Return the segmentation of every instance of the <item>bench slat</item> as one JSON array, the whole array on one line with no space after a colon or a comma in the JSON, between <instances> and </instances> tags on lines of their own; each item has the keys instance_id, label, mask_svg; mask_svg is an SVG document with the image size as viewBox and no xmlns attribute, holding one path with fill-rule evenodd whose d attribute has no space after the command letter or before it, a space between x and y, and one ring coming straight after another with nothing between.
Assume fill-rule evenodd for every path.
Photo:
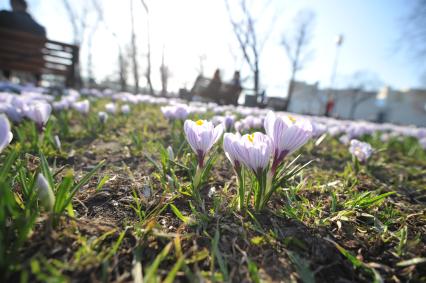
<instances>
[{"instance_id":1,"label":"bench slat","mask_svg":"<svg viewBox=\"0 0 426 283\"><path fill-rule=\"evenodd\" d=\"M77 82L75 75L76 63L78 65L79 47L75 45L63 43L20 31L0 28L0 36L1 40L0 49L0 69L5 70L12 70L30 72L40 74L51 74L65 76L67 85Z\"/></svg>"}]
</instances>

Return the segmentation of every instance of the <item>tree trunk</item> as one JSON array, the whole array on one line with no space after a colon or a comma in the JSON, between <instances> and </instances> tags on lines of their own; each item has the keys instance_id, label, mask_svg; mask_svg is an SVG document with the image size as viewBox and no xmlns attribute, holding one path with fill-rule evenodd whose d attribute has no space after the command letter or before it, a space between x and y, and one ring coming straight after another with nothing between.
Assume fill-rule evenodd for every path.
<instances>
[{"instance_id":1,"label":"tree trunk","mask_svg":"<svg viewBox=\"0 0 426 283\"><path fill-rule=\"evenodd\" d=\"M147 41L147 66L146 75L147 83L149 90L150 95L154 95L154 91L151 79L151 52L150 33L150 28L149 21L148 19L147 26L147 30L148 34ZM148 17L150 16L148 15L147 15Z\"/></svg>"},{"instance_id":2,"label":"tree trunk","mask_svg":"<svg viewBox=\"0 0 426 283\"><path fill-rule=\"evenodd\" d=\"M147 83L149 90L150 95L154 95L154 90L152 85L151 76L151 66L150 51L148 51L147 59L148 63L146 74Z\"/></svg>"},{"instance_id":3,"label":"tree trunk","mask_svg":"<svg viewBox=\"0 0 426 283\"><path fill-rule=\"evenodd\" d=\"M131 5L131 40L132 56L133 72L135 88L135 93L139 93L139 75L137 57L136 37L134 28L134 24L133 5L133 0L130 1Z\"/></svg>"},{"instance_id":4,"label":"tree trunk","mask_svg":"<svg viewBox=\"0 0 426 283\"><path fill-rule=\"evenodd\" d=\"M121 50L119 50L119 72L120 86L120 90L122 91L126 91L127 89L127 81L126 68L123 56Z\"/></svg>"},{"instance_id":5,"label":"tree trunk","mask_svg":"<svg viewBox=\"0 0 426 283\"><path fill-rule=\"evenodd\" d=\"M256 59L255 61L253 75L254 75L253 80L253 87L256 103L258 103L260 84L260 74L258 60Z\"/></svg>"},{"instance_id":6,"label":"tree trunk","mask_svg":"<svg viewBox=\"0 0 426 283\"><path fill-rule=\"evenodd\" d=\"M287 96L283 109L284 111L288 111L290 104L293 92L294 92L295 84L295 73L294 69L293 69L290 80L289 85L287 92Z\"/></svg>"}]
</instances>

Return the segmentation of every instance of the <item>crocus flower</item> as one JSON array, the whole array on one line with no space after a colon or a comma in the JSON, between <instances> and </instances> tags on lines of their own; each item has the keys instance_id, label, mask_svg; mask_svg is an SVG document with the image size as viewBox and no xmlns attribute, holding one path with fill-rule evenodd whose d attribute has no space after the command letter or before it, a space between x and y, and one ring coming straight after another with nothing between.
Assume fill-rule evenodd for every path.
<instances>
[{"instance_id":1,"label":"crocus flower","mask_svg":"<svg viewBox=\"0 0 426 283\"><path fill-rule=\"evenodd\" d=\"M107 103L105 106L105 108L106 112L111 114L115 114L116 110L116 106L115 104L111 102L112 103Z\"/></svg>"},{"instance_id":2,"label":"crocus flower","mask_svg":"<svg viewBox=\"0 0 426 283\"><path fill-rule=\"evenodd\" d=\"M242 146L241 140L241 136L239 133L235 134L231 133L225 133L224 135L223 144L223 148L225 152L225 154L230 161L234 168L237 172L242 164L242 161L239 155L237 147Z\"/></svg>"},{"instance_id":3,"label":"crocus flower","mask_svg":"<svg viewBox=\"0 0 426 283\"><path fill-rule=\"evenodd\" d=\"M195 122L190 120L186 120L184 124L184 131L188 142L193 150L197 155L199 167L203 167L205 157L208 152L211 148L217 141L223 133L223 125L221 124L215 127L212 123L204 120L199 120Z\"/></svg>"},{"instance_id":4,"label":"crocus flower","mask_svg":"<svg viewBox=\"0 0 426 283\"><path fill-rule=\"evenodd\" d=\"M125 104L121 106L121 112L124 114L129 114L130 112L130 106L127 104Z\"/></svg>"},{"instance_id":5,"label":"crocus flower","mask_svg":"<svg viewBox=\"0 0 426 283\"><path fill-rule=\"evenodd\" d=\"M73 109L81 113L86 114L89 112L90 108L90 103L86 98L86 100L75 102L72 105Z\"/></svg>"},{"instance_id":6,"label":"crocus flower","mask_svg":"<svg viewBox=\"0 0 426 283\"><path fill-rule=\"evenodd\" d=\"M420 144L422 148L426 150L426 137L424 138L419 139L419 144Z\"/></svg>"},{"instance_id":7,"label":"crocus flower","mask_svg":"<svg viewBox=\"0 0 426 283\"><path fill-rule=\"evenodd\" d=\"M43 102L37 102L32 104L31 103L25 111L26 116L36 123L40 130L45 124L46 124L50 116L52 108L50 104Z\"/></svg>"},{"instance_id":8,"label":"crocus flower","mask_svg":"<svg viewBox=\"0 0 426 283\"><path fill-rule=\"evenodd\" d=\"M368 143L362 142L358 140L354 139L350 140L350 145L349 149L350 153L354 156L361 162L365 162L371 155L373 151L372 146Z\"/></svg>"},{"instance_id":9,"label":"crocus flower","mask_svg":"<svg viewBox=\"0 0 426 283\"><path fill-rule=\"evenodd\" d=\"M167 147L167 151L169 160L174 160L174 153L172 148L170 145Z\"/></svg>"},{"instance_id":10,"label":"crocus flower","mask_svg":"<svg viewBox=\"0 0 426 283\"><path fill-rule=\"evenodd\" d=\"M277 117L272 111L267 113L264 123L266 134L271 138L274 149L274 159L272 167L272 171L274 171L284 158L298 149L308 141L312 137L313 131L312 124L308 120L302 119L297 119L291 116L283 117Z\"/></svg>"},{"instance_id":11,"label":"crocus flower","mask_svg":"<svg viewBox=\"0 0 426 283\"><path fill-rule=\"evenodd\" d=\"M106 112L100 111L98 114L99 121L103 124L105 124L108 119L108 114Z\"/></svg>"},{"instance_id":12,"label":"crocus flower","mask_svg":"<svg viewBox=\"0 0 426 283\"><path fill-rule=\"evenodd\" d=\"M57 111L67 109L69 108L70 102L68 100L64 99L61 100L52 102L53 109Z\"/></svg>"},{"instance_id":13,"label":"crocus flower","mask_svg":"<svg viewBox=\"0 0 426 283\"><path fill-rule=\"evenodd\" d=\"M161 110L165 118L172 120L182 120L186 119L190 112L188 106L184 104L180 104L178 105L174 105L161 107Z\"/></svg>"},{"instance_id":14,"label":"crocus flower","mask_svg":"<svg viewBox=\"0 0 426 283\"><path fill-rule=\"evenodd\" d=\"M40 173L39 173L37 177L36 183L38 198L43 206L47 211L51 211L53 208L55 201L55 197L51 187L45 177Z\"/></svg>"},{"instance_id":15,"label":"crocus flower","mask_svg":"<svg viewBox=\"0 0 426 283\"><path fill-rule=\"evenodd\" d=\"M268 167L272 152L273 152L273 144L271 140L268 136L260 132L256 132L252 134L247 134L241 137L241 141L234 143L234 149L237 153L238 159L242 161L246 167L252 169L255 174L260 174Z\"/></svg>"},{"instance_id":16,"label":"crocus flower","mask_svg":"<svg viewBox=\"0 0 426 283\"><path fill-rule=\"evenodd\" d=\"M10 125L9 121L5 115L4 114L0 114L0 152L8 145L9 145L13 137L13 135L11 131L10 130Z\"/></svg>"},{"instance_id":17,"label":"crocus flower","mask_svg":"<svg viewBox=\"0 0 426 283\"><path fill-rule=\"evenodd\" d=\"M18 123L22 120L24 115L22 109L13 105L6 105L6 107L5 112L10 119L14 122L18 122Z\"/></svg>"},{"instance_id":18,"label":"crocus flower","mask_svg":"<svg viewBox=\"0 0 426 283\"><path fill-rule=\"evenodd\" d=\"M225 129L226 131L230 131L232 128L234 124L235 120L235 116L233 115L226 115L223 122L224 124Z\"/></svg>"},{"instance_id":19,"label":"crocus flower","mask_svg":"<svg viewBox=\"0 0 426 283\"><path fill-rule=\"evenodd\" d=\"M345 145L348 145L350 141L350 137L347 135L342 135L339 139L340 142Z\"/></svg>"}]
</instances>

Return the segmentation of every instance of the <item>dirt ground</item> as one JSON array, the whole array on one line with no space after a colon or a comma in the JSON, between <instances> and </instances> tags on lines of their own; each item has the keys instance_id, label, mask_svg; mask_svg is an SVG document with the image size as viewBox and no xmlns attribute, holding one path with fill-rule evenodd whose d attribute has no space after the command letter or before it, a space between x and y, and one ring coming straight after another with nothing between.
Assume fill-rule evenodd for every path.
<instances>
[{"instance_id":1,"label":"dirt ground","mask_svg":"<svg viewBox=\"0 0 426 283\"><path fill-rule=\"evenodd\" d=\"M303 173L273 197L266 211L256 214L252 212L240 213L235 209L236 181L229 162L221 155L214 166L209 183L201 190L207 212L200 213L191 209L190 198L168 185L166 189L161 182L161 174L147 157L159 162L159 143L165 147L176 142L172 137L172 126L163 118L157 106L138 106L130 117L112 121L96 138L70 138L62 140L67 153L62 157L48 157L52 164L56 158L57 170L64 166L80 174L88 171L102 160L107 162L88 184L79 191L73 203L75 216L63 216L59 228L46 233L46 217L41 217L37 222L36 228L22 251L23 265L31 281L60 282L132 282L143 276L146 282L156 277L177 282L261 282L381 282L426 282L426 262L407 262L408 260L426 258L426 161L388 148L374 155L369 168L365 168L356 176L348 169L351 159L346 147L333 138L327 137L320 145L308 144L301 151L300 163L314 160ZM174 171L182 187L190 185L187 171L176 167ZM75 119L72 131L81 131L83 120ZM185 160L190 150L185 146L178 159ZM396 192L377 202L374 197L388 192ZM108 181L97 191L98 182L107 175ZM179 210L186 221L178 217L170 204ZM132 139L138 133L142 141L139 145ZM14 275L11 282L15 282L22 276L21 272ZM369 193L369 199L362 201L362 193ZM61 172L55 178L61 178Z\"/></svg>"}]
</instances>

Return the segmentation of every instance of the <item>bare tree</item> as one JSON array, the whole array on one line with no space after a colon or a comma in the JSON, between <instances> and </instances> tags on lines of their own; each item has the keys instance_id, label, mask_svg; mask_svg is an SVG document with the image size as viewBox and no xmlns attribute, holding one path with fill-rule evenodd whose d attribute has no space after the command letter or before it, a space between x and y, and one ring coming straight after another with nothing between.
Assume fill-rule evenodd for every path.
<instances>
[{"instance_id":1,"label":"bare tree","mask_svg":"<svg viewBox=\"0 0 426 283\"><path fill-rule=\"evenodd\" d=\"M227 9L230 21L232 25L234 33L236 37L244 59L253 74L253 90L257 101L260 94L260 55L264 45L272 30L272 23L265 37L261 41L258 37L258 33L256 27L257 20L250 9L248 9L246 0L241 0L239 7L242 17L238 20L235 19L232 13L228 0L225 0L226 9ZM264 12L270 2L269 0L262 11ZM275 22L275 16L272 21Z\"/></svg>"},{"instance_id":2,"label":"bare tree","mask_svg":"<svg viewBox=\"0 0 426 283\"><path fill-rule=\"evenodd\" d=\"M133 0L130 0L130 5L131 25L131 52L132 68L135 88L134 89L135 93L139 93L139 68L137 56L138 54L137 50L136 37L135 29L134 24Z\"/></svg>"},{"instance_id":3,"label":"bare tree","mask_svg":"<svg viewBox=\"0 0 426 283\"><path fill-rule=\"evenodd\" d=\"M370 71L366 70L356 71L353 75L349 87L352 91L352 96L350 109L349 116L350 119L354 119L356 110L360 104L370 99L374 98L377 91L383 84L379 77L374 73Z\"/></svg>"},{"instance_id":4,"label":"bare tree","mask_svg":"<svg viewBox=\"0 0 426 283\"><path fill-rule=\"evenodd\" d=\"M197 68L195 68L195 69L198 74L198 75L203 76L204 74L204 63L207 58L206 54L202 54L198 55L198 61L199 63Z\"/></svg>"},{"instance_id":5,"label":"bare tree","mask_svg":"<svg viewBox=\"0 0 426 283\"><path fill-rule=\"evenodd\" d=\"M402 35L400 43L409 51L411 55L413 55L417 58L426 59L426 0L414 0L410 11L403 19L403 26Z\"/></svg>"},{"instance_id":6,"label":"bare tree","mask_svg":"<svg viewBox=\"0 0 426 283\"><path fill-rule=\"evenodd\" d=\"M154 90L151 78L151 50L150 29L150 15L148 6L145 0L141 0L141 2L143 6L146 13L147 35L147 51L146 55L147 61L147 68L145 74L146 79L150 94L154 96Z\"/></svg>"},{"instance_id":7,"label":"bare tree","mask_svg":"<svg viewBox=\"0 0 426 283\"><path fill-rule=\"evenodd\" d=\"M99 21L104 27L111 35L113 37L118 49L118 73L120 89L122 91L127 91L128 69L127 71L128 62L127 58L123 55L123 49L121 45L121 41L118 39L117 35L109 26L104 17L103 9L98 0L92 0L93 7L97 14L98 15Z\"/></svg>"},{"instance_id":8,"label":"bare tree","mask_svg":"<svg viewBox=\"0 0 426 283\"><path fill-rule=\"evenodd\" d=\"M170 76L170 72L168 67L165 64L165 49L163 45L162 52L162 57L160 69L161 82L162 88L161 93L163 96L167 94L168 80Z\"/></svg>"},{"instance_id":9,"label":"bare tree","mask_svg":"<svg viewBox=\"0 0 426 283\"><path fill-rule=\"evenodd\" d=\"M64 5L68 15L70 22L72 26L73 34L73 40L74 44L81 45L83 41L85 32L87 27L87 19L89 8L89 1L85 1L84 4L85 3L82 7L82 11L81 13L77 13L71 5L69 1L67 0L63 0Z\"/></svg>"},{"instance_id":10,"label":"bare tree","mask_svg":"<svg viewBox=\"0 0 426 283\"><path fill-rule=\"evenodd\" d=\"M73 33L73 41L75 45L82 46L87 26L87 20L89 9L89 1L85 1L82 9L81 13L77 13L77 12L73 7L68 0L63 0L64 6L68 15L72 27ZM77 62L77 65L75 69L77 80L77 85L81 85L81 73L80 62Z\"/></svg>"},{"instance_id":11,"label":"bare tree","mask_svg":"<svg viewBox=\"0 0 426 283\"><path fill-rule=\"evenodd\" d=\"M87 73L89 85L89 87L93 87L95 81L93 71L93 59L92 61L93 56L92 43L94 35L98 28L99 24L101 20L101 13L97 13L97 15L96 19L94 23L90 29L88 34L87 49ZM98 1L97 0L93 0L93 3Z\"/></svg>"},{"instance_id":12,"label":"bare tree","mask_svg":"<svg viewBox=\"0 0 426 283\"><path fill-rule=\"evenodd\" d=\"M120 89L122 91L127 91L128 73L128 67L127 69L128 63L128 58L131 56L127 56L128 54L125 56L124 55L121 48L119 46L118 61L119 66L118 70ZM129 45L128 48L130 50Z\"/></svg>"},{"instance_id":13,"label":"bare tree","mask_svg":"<svg viewBox=\"0 0 426 283\"><path fill-rule=\"evenodd\" d=\"M303 10L298 12L294 20L294 24L293 31L284 34L281 43L284 48L287 57L290 63L291 73L287 93L287 98L283 108L287 111L294 91L296 74L303 69L312 56L312 50L309 49L313 36L313 31L315 15L311 10Z\"/></svg>"},{"instance_id":14,"label":"bare tree","mask_svg":"<svg viewBox=\"0 0 426 283\"><path fill-rule=\"evenodd\" d=\"M423 74L421 75L420 80L426 85L426 66L424 63L426 60L426 0L415 0L409 3L412 5L409 12L402 20L402 27L401 36L398 43L408 54L412 58L414 63L419 64L419 66L422 70Z\"/></svg>"}]
</instances>

